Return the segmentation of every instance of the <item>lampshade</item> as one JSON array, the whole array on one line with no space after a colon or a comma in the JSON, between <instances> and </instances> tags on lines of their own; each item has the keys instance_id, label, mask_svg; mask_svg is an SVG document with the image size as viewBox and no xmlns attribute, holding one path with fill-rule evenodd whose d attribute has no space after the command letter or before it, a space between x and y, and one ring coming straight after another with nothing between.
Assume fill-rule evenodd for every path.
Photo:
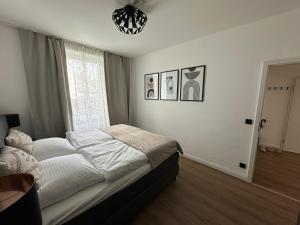
<instances>
[{"instance_id":1,"label":"lampshade","mask_svg":"<svg viewBox=\"0 0 300 225\"><path fill-rule=\"evenodd\" d=\"M114 22L120 31L127 34L136 34L140 33L143 29L147 21L147 16L140 10L132 5L126 5L125 7L118 9L115 10L112 15L112 18Z\"/></svg>"},{"instance_id":2,"label":"lampshade","mask_svg":"<svg viewBox=\"0 0 300 225\"><path fill-rule=\"evenodd\" d=\"M7 123L9 128L21 126L20 125L19 115L17 114L6 114Z\"/></svg>"}]
</instances>

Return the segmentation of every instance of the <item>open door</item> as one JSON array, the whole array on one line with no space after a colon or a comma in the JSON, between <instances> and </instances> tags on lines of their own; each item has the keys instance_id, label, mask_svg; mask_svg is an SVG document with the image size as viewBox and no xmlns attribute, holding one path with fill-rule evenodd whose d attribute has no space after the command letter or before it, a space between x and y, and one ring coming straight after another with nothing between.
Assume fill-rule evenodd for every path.
<instances>
[{"instance_id":1,"label":"open door","mask_svg":"<svg viewBox=\"0 0 300 225\"><path fill-rule=\"evenodd\" d=\"M294 92L291 106L288 120L287 124L287 128L284 143L283 150L300 154L300 78L297 78L295 82Z\"/></svg>"},{"instance_id":2,"label":"open door","mask_svg":"<svg viewBox=\"0 0 300 225\"><path fill-rule=\"evenodd\" d=\"M253 176L253 183L263 187L294 199L300 202L300 63L291 64L269 65L267 76L262 109L262 114L260 123L258 147L256 153L256 157Z\"/></svg>"}]
</instances>

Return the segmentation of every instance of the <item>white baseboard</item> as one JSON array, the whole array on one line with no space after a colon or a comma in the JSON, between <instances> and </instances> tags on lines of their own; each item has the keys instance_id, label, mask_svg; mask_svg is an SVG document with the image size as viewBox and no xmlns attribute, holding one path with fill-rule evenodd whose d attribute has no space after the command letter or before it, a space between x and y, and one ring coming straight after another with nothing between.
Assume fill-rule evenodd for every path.
<instances>
[{"instance_id":1,"label":"white baseboard","mask_svg":"<svg viewBox=\"0 0 300 225\"><path fill-rule=\"evenodd\" d=\"M210 167L219 171L227 174L242 180L248 182L249 182L246 176L235 172L217 164L209 162L209 161L201 159L198 157L188 154L184 153L182 156L187 158L204 165Z\"/></svg>"}]
</instances>

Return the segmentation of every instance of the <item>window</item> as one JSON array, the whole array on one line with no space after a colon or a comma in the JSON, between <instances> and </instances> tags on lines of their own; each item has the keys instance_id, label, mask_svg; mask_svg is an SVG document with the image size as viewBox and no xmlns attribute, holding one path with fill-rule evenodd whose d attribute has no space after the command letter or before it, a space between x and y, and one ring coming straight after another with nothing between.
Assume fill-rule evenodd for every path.
<instances>
[{"instance_id":1,"label":"window","mask_svg":"<svg viewBox=\"0 0 300 225\"><path fill-rule=\"evenodd\" d=\"M97 128L101 128L109 126L109 122L107 102L105 83L104 66L103 53L97 49L93 49L72 43L65 43L66 53L66 59L68 75L69 88L71 101L73 130L78 131L82 131Z\"/></svg>"}]
</instances>

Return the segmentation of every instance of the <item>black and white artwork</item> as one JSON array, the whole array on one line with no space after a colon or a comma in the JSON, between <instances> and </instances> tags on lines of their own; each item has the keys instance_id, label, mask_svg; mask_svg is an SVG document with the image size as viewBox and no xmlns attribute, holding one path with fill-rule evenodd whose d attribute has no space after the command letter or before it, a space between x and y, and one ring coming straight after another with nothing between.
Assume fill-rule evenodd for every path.
<instances>
[{"instance_id":1,"label":"black and white artwork","mask_svg":"<svg viewBox=\"0 0 300 225\"><path fill-rule=\"evenodd\" d=\"M204 99L204 89L205 73L206 67L204 64L203 66L191 67L182 69L181 72L181 96L180 100L183 101L203 101Z\"/></svg>"},{"instance_id":2,"label":"black and white artwork","mask_svg":"<svg viewBox=\"0 0 300 225\"><path fill-rule=\"evenodd\" d=\"M155 73L151 74L146 74L144 78L144 95L146 100L158 100L159 96L159 73Z\"/></svg>"},{"instance_id":3,"label":"black and white artwork","mask_svg":"<svg viewBox=\"0 0 300 225\"><path fill-rule=\"evenodd\" d=\"M178 99L178 86L179 74L179 70L172 70L174 71L169 71L161 72L160 79L160 99L163 100L170 100L177 101Z\"/></svg>"}]
</instances>

